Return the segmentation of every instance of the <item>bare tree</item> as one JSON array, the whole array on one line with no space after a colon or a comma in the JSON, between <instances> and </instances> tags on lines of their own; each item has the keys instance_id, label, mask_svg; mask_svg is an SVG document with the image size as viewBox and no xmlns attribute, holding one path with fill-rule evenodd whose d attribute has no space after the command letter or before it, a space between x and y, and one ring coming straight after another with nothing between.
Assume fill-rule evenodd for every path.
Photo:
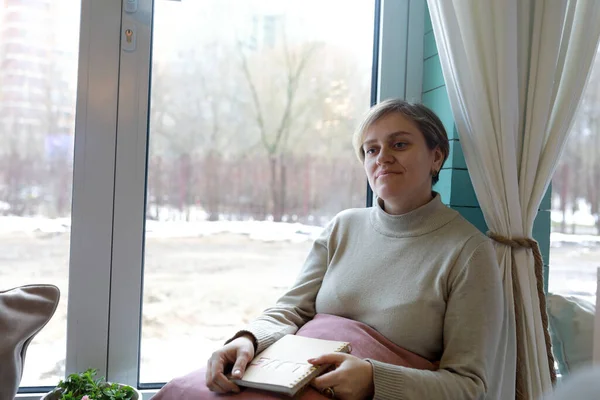
<instances>
[{"instance_id":1,"label":"bare tree","mask_svg":"<svg viewBox=\"0 0 600 400\"><path fill-rule=\"evenodd\" d=\"M595 219L597 234L600 235L600 109L600 81L599 77L595 77L590 83L592 90L588 91L588 96L587 100L591 106L583 118L585 122L586 128L584 139L585 146L582 149L583 170L584 174L583 188L586 194L586 199L590 206L591 212Z\"/></svg>"},{"instance_id":2,"label":"bare tree","mask_svg":"<svg viewBox=\"0 0 600 400\"><path fill-rule=\"evenodd\" d=\"M562 155L556 170L552 181L554 194L559 198L559 206L562 216L560 228L560 232L567 233L567 211L575 212L577 209L578 199L584 197L582 185L583 181L580 174L583 172L581 158L581 144L583 140L582 129L583 124L580 120L574 127ZM570 228L574 233L575 224Z\"/></svg>"},{"instance_id":3,"label":"bare tree","mask_svg":"<svg viewBox=\"0 0 600 400\"><path fill-rule=\"evenodd\" d=\"M315 99L307 95L310 90L310 82L306 73L314 59L320 47L319 43L314 42L295 44L289 44L284 36L281 45L276 48L266 48L259 52L248 53L241 44L238 46L243 74L248 88L254 123L260 135L260 141L266 153L269 163L272 212L274 221L281 221L285 212L286 200L287 172L284 156L288 151L289 138L296 132L305 130L311 125L311 116L309 112Z\"/></svg>"},{"instance_id":4,"label":"bare tree","mask_svg":"<svg viewBox=\"0 0 600 400\"><path fill-rule=\"evenodd\" d=\"M153 168L164 172L160 180L152 170L149 176L149 194L165 187L166 197L183 196L183 201L175 200L176 205L198 201L212 220L220 216L263 219L270 214L277 222L298 213L305 216L316 211L329 214L347 206L362 205L364 196L364 175L354 157L351 144L351 135L356 121L367 108L369 99L369 71L357 71L354 52L340 50L330 44L312 41L287 40L283 31L270 42L249 44L247 31L194 43L195 51L187 50L162 68L155 62L152 94L151 127L151 160ZM244 37L247 43L238 42L236 37ZM184 158L183 166L177 164Z\"/></svg>"},{"instance_id":5,"label":"bare tree","mask_svg":"<svg viewBox=\"0 0 600 400\"><path fill-rule=\"evenodd\" d=\"M597 233L600 234L600 58L597 53L588 84L582 98L571 134L560 160L552 182L554 191L559 199L562 215L561 232L567 232L566 216L568 211L574 214L579 208L580 202L586 203L595 219ZM576 220L571 227L571 233L576 233Z\"/></svg>"},{"instance_id":6,"label":"bare tree","mask_svg":"<svg viewBox=\"0 0 600 400\"><path fill-rule=\"evenodd\" d=\"M213 79L220 74L227 75L228 64L226 60L229 56L227 50L213 42L202 46L197 50L190 50L180 54L177 61L169 65L169 69L158 66L153 74L151 118L151 156L156 167L161 169L152 173L151 185L152 199L164 198L163 192L165 185L160 174L163 168L168 169L165 163L176 169L176 184L167 193L178 193L178 198L175 203L179 209L185 212L188 220L190 216L190 206L200 201L207 212L210 220L216 220L219 214L221 201L220 186L221 170L218 166L222 157L226 155L232 129L235 124L235 111L232 106L235 85L225 79L219 80Z\"/></svg>"}]
</instances>

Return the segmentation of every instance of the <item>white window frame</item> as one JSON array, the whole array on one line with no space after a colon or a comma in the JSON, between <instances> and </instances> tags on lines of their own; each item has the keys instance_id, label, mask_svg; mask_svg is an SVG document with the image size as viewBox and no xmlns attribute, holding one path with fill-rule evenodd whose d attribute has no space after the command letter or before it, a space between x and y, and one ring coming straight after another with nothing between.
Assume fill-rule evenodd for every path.
<instances>
[{"instance_id":1,"label":"white window frame","mask_svg":"<svg viewBox=\"0 0 600 400\"><path fill-rule=\"evenodd\" d=\"M117 148L114 209L114 229L112 255L112 272L110 311L110 340L108 350L108 380L139 387L139 366L141 338L143 275L143 246L144 238L148 123L151 55L151 30L153 14L153 0L139 0L137 12L133 13L122 12L122 36L127 29L134 29L136 49L132 53L122 49L119 85L119 114L117 128Z\"/></svg>"},{"instance_id":2,"label":"white window frame","mask_svg":"<svg viewBox=\"0 0 600 400\"><path fill-rule=\"evenodd\" d=\"M110 381L125 383L139 388L139 370L143 283L144 236L151 43L153 0L139 0L137 13L126 13L121 0L82 0L76 121L68 317L66 374L94 367ZM399 97L414 101L421 100L425 6L425 0L375 0L380 6L378 73L378 101L392 97ZM120 48L125 30L135 29L136 50L131 52ZM38 400L41 394L18 394L17 399ZM150 399L157 390L142 390L144 399Z\"/></svg>"},{"instance_id":3,"label":"white window frame","mask_svg":"<svg viewBox=\"0 0 600 400\"><path fill-rule=\"evenodd\" d=\"M97 368L100 376L107 373L106 355L108 342L109 310L111 267L111 250L113 243L113 214L117 108L119 73L119 40L121 0L100 1L82 0L82 6L77 101L76 109L72 215L70 259L66 373L80 372L90 367Z\"/></svg>"}]
</instances>

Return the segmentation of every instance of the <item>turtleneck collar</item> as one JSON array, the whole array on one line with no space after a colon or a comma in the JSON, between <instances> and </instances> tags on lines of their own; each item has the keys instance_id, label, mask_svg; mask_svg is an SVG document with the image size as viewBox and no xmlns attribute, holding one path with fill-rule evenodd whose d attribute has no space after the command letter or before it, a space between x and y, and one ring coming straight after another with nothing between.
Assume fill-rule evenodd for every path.
<instances>
[{"instance_id":1,"label":"turtleneck collar","mask_svg":"<svg viewBox=\"0 0 600 400\"><path fill-rule=\"evenodd\" d=\"M375 203L371 211L370 220L375 230L384 235L398 238L418 236L429 233L447 224L457 216L458 212L444 205L441 200L441 196L437 193L433 192L434 196L432 200L422 206L407 213L399 215L391 215L384 211L381 205L381 199L377 198Z\"/></svg>"}]
</instances>

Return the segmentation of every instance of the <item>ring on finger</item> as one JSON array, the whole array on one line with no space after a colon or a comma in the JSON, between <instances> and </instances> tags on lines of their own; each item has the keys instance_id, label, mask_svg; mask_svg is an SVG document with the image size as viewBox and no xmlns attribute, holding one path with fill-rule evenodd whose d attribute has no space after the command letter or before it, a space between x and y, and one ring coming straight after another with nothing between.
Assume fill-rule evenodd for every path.
<instances>
[{"instance_id":1,"label":"ring on finger","mask_svg":"<svg viewBox=\"0 0 600 400\"><path fill-rule=\"evenodd\" d=\"M331 399L335 399L335 392L333 388L334 387L326 387L322 392L326 397Z\"/></svg>"}]
</instances>

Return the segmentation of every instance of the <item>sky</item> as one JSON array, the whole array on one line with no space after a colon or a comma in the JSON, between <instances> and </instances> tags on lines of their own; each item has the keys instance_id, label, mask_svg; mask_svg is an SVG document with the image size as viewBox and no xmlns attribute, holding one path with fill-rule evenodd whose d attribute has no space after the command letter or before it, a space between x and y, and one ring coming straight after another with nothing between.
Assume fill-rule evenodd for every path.
<instances>
[{"instance_id":1,"label":"sky","mask_svg":"<svg viewBox=\"0 0 600 400\"><path fill-rule=\"evenodd\" d=\"M304 37L318 39L347 48L360 54L371 53L373 36L374 0L345 1L341 0L241 0L184 0L180 2L161 0L155 2L155 16L154 49L155 59L165 59L181 50L206 40L211 42L219 37L225 38L245 29L250 29L253 15L285 15L288 20L289 29ZM371 62L369 57L365 62Z\"/></svg>"}]
</instances>

